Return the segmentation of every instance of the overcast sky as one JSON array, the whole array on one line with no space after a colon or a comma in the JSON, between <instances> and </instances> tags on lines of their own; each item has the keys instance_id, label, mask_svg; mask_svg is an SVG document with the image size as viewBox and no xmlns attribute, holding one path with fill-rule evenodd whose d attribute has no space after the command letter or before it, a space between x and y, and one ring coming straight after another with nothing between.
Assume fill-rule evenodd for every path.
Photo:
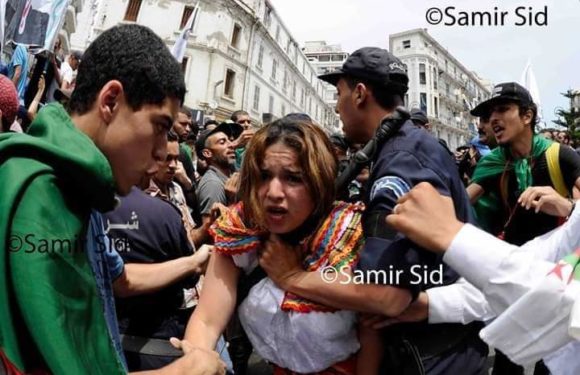
<instances>
[{"instance_id":1,"label":"overcast sky","mask_svg":"<svg viewBox=\"0 0 580 375\"><path fill-rule=\"evenodd\" d=\"M466 67L492 82L519 81L528 59L531 61L538 85L544 116L548 126L552 126L551 120L555 119L554 110L558 107L569 108L569 101L560 94L570 88L580 90L580 0L442 0L270 0L290 32L299 43L310 40L324 40L331 44L341 44L345 51L350 52L362 46L371 45L388 48L388 35L416 28L427 28L429 34L433 37ZM503 26L462 26L430 25L426 20L427 10L433 7L444 9L453 5L456 9L451 11L458 19L461 11L488 11L492 13L507 12ZM529 6L536 13L547 7L547 26L514 26L523 19L516 15L516 7L526 8L519 13L528 16ZM444 18L445 23L451 19Z\"/></svg>"}]
</instances>

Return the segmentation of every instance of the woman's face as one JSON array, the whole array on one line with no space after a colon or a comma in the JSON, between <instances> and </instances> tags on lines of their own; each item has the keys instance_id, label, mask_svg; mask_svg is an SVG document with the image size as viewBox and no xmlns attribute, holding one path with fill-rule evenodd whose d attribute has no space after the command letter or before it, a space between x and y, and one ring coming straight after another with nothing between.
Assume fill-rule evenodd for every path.
<instances>
[{"instance_id":1,"label":"woman's face","mask_svg":"<svg viewBox=\"0 0 580 375\"><path fill-rule=\"evenodd\" d=\"M258 195L265 214L266 227L269 232L277 234L285 234L298 228L312 213L315 206L313 198L308 190L299 164L297 155L295 151L282 143L276 143L266 149L264 160L261 167L261 182L258 188Z\"/></svg>"}]
</instances>

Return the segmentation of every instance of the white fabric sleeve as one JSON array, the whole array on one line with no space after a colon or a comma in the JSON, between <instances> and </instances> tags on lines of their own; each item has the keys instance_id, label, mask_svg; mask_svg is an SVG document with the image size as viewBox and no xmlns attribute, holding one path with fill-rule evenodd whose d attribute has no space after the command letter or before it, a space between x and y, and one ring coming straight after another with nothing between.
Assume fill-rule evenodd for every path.
<instances>
[{"instance_id":1,"label":"white fabric sleeve","mask_svg":"<svg viewBox=\"0 0 580 375\"><path fill-rule=\"evenodd\" d=\"M483 293L462 277L455 283L450 285L428 289L426 292L429 298L429 313L428 320L430 324L443 323L458 323L467 324L473 321L489 321L495 317Z\"/></svg>"},{"instance_id":2,"label":"white fabric sleeve","mask_svg":"<svg viewBox=\"0 0 580 375\"><path fill-rule=\"evenodd\" d=\"M482 291L489 304L491 311L497 315L501 314L506 308L539 282L555 264L542 260L536 259L532 253L523 251L518 247L507 243L467 223L455 237L444 256L443 260L477 288Z\"/></svg>"},{"instance_id":3,"label":"white fabric sleeve","mask_svg":"<svg viewBox=\"0 0 580 375\"><path fill-rule=\"evenodd\" d=\"M556 262L568 255L580 247L580 232L578 229L580 226L580 203L573 211L568 221L561 226L522 245L522 250L533 253L537 258L552 262Z\"/></svg>"},{"instance_id":4,"label":"white fabric sleeve","mask_svg":"<svg viewBox=\"0 0 580 375\"><path fill-rule=\"evenodd\" d=\"M65 81L70 84L72 83L73 79L73 71L70 67L66 67L66 66L62 69L61 73L61 77L63 82L65 82Z\"/></svg>"}]
</instances>

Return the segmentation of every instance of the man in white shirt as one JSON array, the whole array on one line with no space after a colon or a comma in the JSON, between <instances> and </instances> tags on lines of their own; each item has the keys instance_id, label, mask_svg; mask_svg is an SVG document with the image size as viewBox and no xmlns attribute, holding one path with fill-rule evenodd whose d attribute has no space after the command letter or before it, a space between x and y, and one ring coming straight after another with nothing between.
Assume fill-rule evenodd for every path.
<instances>
[{"instance_id":1,"label":"man in white shirt","mask_svg":"<svg viewBox=\"0 0 580 375\"><path fill-rule=\"evenodd\" d=\"M75 83L76 73L79 65L82 58L82 54L77 51L73 51L68 57L61 65L60 71L60 75L62 80L61 89L68 90L74 89Z\"/></svg>"},{"instance_id":2,"label":"man in white shirt","mask_svg":"<svg viewBox=\"0 0 580 375\"><path fill-rule=\"evenodd\" d=\"M428 317L431 323L455 321L488 320L498 317L479 333L483 340L502 351L518 364L529 364L543 358L553 374L580 374L579 342L580 298L580 287L578 267L580 252L573 253L580 245L580 210L574 209L574 205L538 187L522 193L522 202L524 206L560 216L569 209L569 219L565 225L520 247L508 244L468 224L463 224L457 220L451 199L441 196L430 184L420 184L401 199L387 220L390 225L403 233L413 241L432 251L444 253L444 261L455 269L471 283L464 282L435 290L421 297L415 306L398 320L413 320ZM563 261L555 262L565 256Z\"/></svg>"}]
</instances>

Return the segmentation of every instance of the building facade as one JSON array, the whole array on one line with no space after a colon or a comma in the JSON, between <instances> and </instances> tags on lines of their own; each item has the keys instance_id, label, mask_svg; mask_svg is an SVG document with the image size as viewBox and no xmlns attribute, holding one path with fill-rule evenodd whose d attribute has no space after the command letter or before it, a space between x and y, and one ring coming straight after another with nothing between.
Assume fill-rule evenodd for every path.
<instances>
[{"instance_id":1,"label":"building facade","mask_svg":"<svg viewBox=\"0 0 580 375\"><path fill-rule=\"evenodd\" d=\"M96 22L96 14L101 0L82 0L84 4L81 10L77 13L76 31L70 35L70 45L72 50L84 51L89 44L89 40L93 40L94 38L91 34Z\"/></svg>"},{"instance_id":2,"label":"building facade","mask_svg":"<svg viewBox=\"0 0 580 375\"><path fill-rule=\"evenodd\" d=\"M409 77L409 90L405 98L405 104L410 108L420 108L427 114L431 122L433 134L445 141L451 150L469 141L471 137L475 135L477 126L477 119L469 114L470 109L491 95L490 83L483 80L464 66L432 37L427 33L426 29L416 29L390 35L389 40L389 50L406 64Z\"/></svg>"},{"instance_id":3,"label":"building facade","mask_svg":"<svg viewBox=\"0 0 580 375\"><path fill-rule=\"evenodd\" d=\"M269 1L265 0L200 0L199 5L200 9L193 30L188 40L186 53L182 64L188 90L184 104L199 109L221 121L228 118L233 111L243 109L249 113L255 123L265 123L289 113L298 112L307 113L318 123L328 129L335 125L337 118L333 110L323 99L322 82L317 79L316 72ZM92 16L95 24L74 40L84 41L84 47L106 29L122 23L137 23L151 27L171 48L192 13L195 0L101 0Z\"/></svg>"},{"instance_id":4,"label":"building facade","mask_svg":"<svg viewBox=\"0 0 580 375\"><path fill-rule=\"evenodd\" d=\"M77 21L78 14L79 14L84 10L84 5L87 0L72 0L68 6L65 15L63 26L59 32L59 38L61 42L61 47L65 53L70 52L71 48L71 42L70 38L72 34L76 32L79 24Z\"/></svg>"},{"instance_id":5,"label":"building facade","mask_svg":"<svg viewBox=\"0 0 580 375\"><path fill-rule=\"evenodd\" d=\"M304 44L303 51L311 65L315 68L318 75L326 74L342 67L342 66L350 54L343 51L340 45L329 45L324 41L309 41ZM338 100L336 87L326 82L322 82L323 90L323 98L326 103L334 109ZM342 126L338 120L333 130L336 132L340 131Z\"/></svg>"}]
</instances>

